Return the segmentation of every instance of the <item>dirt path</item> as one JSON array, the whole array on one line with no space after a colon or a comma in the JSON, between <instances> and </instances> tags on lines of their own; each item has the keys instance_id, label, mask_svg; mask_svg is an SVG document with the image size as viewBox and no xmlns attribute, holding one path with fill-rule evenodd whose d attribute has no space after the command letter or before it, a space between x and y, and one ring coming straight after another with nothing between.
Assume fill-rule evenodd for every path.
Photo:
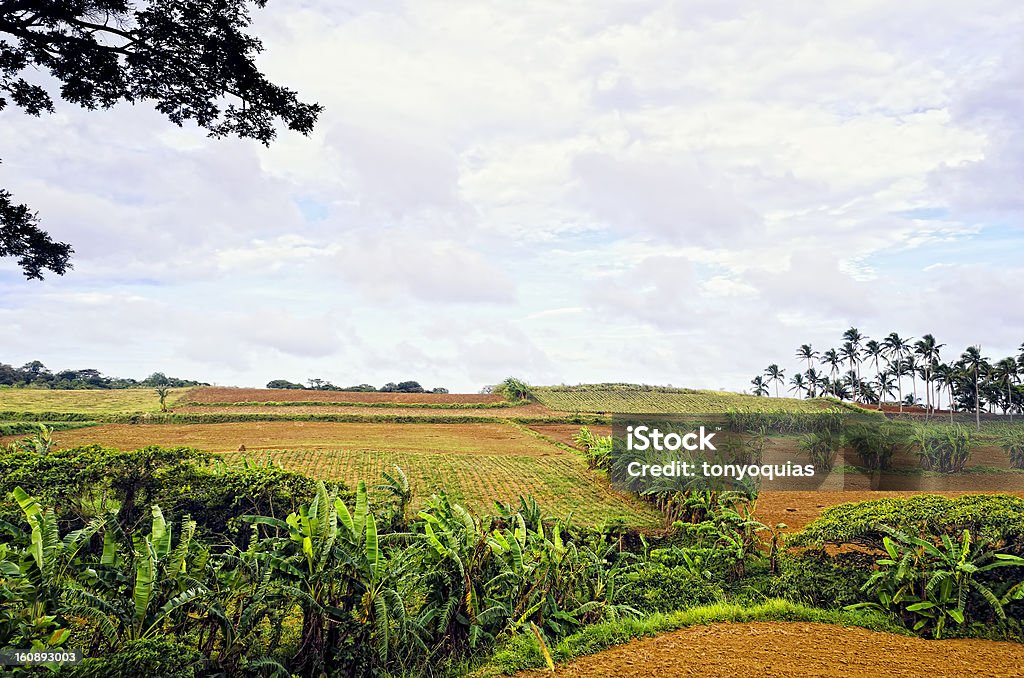
<instances>
[{"instance_id":1,"label":"dirt path","mask_svg":"<svg viewBox=\"0 0 1024 678\"><path fill-rule=\"evenodd\" d=\"M801 676L961 676L965 675L1024 676L1024 645L980 640L951 640L935 641L823 624L775 622L697 626L625 644L557 667L556 676L626 678L685 676L758 676L766 677ZM551 676L550 672L533 671L516 674L519 678Z\"/></svg>"},{"instance_id":2,"label":"dirt path","mask_svg":"<svg viewBox=\"0 0 1024 678\"><path fill-rule=\"evenodd\" d=\"M952 498L968 494L984 494L985 490L956 492L934 492L926 490L904 491L877 491L866 490L862 491L827 492L813 491L773 491L763 492L758 496L755 517L762 522L772 527L783 522L787 527L783 532L790 533L798 532L819 516L825 508L843 503L864 501L887 498L905 498L922 494L936 494ZM1024 496L1022 492L1005 492L1018 496ZM992 490L1003 492L1002 487Z\"/></svg>"}]
</instances>

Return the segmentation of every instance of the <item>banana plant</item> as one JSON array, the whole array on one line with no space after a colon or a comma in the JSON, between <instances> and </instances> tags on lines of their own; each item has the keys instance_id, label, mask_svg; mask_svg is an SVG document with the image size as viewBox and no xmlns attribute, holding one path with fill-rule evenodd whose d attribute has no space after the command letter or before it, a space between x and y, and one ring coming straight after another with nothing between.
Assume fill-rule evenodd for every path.
<instances>
[{"instance_id":1,"label":"banana plant","mask_svg":"<svg viewBox=\"0 0 1024 678\"><path fill-rule=\"evenodd\" d=\"M114 516L108 516L104 523L104 547L98 565L89 570L90 586L67 589L68 612L91 620L103 642L112 647L124 642L162 636L170 632L182 633L205 617L201 615L195 618L186 613L200 608L209 591L204 582L209 550L195 539L196 523L187 517L182 519L177 544L159 506L151 507L151 529L148 535L135 534L129 541Z\"/></svg>"},{"instance_id":2,"label":"banana plant","mask_svg":"<svg viewBox=\"0 0 1024 678\"><path fill-rule=\"evenodd\" d=\"M373 643L379 662L386 663L392 649L410 630L404 602L393 585L399 573L390 567L380 542L374 515L370 512L366 485L361 481L357 488L354 509L350 510L335 492L328 492L324 484L318 481L316 495L310 504L302 506L284 520L261 516L245 516L247 522L272 528L282 535L268 538L262 546L262 558L289 579L286 589L296 598L303 614L303 625L297 664L302 670L317 674L325 669L328 652L345 639Z\"/></svg>"},{"instance_id":3,"label":"banana plant","mask_svg":"<svg viewBox=\"0 0 1024 678\"><path fill-rule=\"evenodd\" d=\"M882 540L887 556L877 561L879 568L861 588L877 596L877 602L861 603L850 607L878 609L912 622L914 631L931 630L933 637L941 638L949 621L961 626L967 621L969 596L972 591L985 601L999 620L1006 620L1004 606L1010 602L1024 598L1024 581L1010 582L998 596L987 584L978 580L977 575L1002 567L1024 567L1024 558L991 550L985 541L974 541L969 531L965 529L957 540L944 533L937 542L886 528L889 535Z\"/></svg>"}]
</instances>

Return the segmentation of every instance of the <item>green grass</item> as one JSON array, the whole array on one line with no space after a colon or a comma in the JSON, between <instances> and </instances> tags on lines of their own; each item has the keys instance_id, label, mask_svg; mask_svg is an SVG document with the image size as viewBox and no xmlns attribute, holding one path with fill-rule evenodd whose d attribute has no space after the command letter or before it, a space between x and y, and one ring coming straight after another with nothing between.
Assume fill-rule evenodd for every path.
<instances>
[{"instance_id":1,"label":"green grass","mask_svg":"<svg viewBox=\"0 0 1024 678\"><path fill-rule=\"evenodd\" d=\"M731 411L750 412L790 413L797 412L818 412L841 407L837 402L823 399L805 400L800 399L759 397L728 392L692 390L622 384L596 384L592 385L534 387L533 392L538 401L551 409L570 412L617 413L723 413Z\"/></svg>"},{"instance_id":2,"label":"green grass","mask_svg":"<svg viewBox=\"0 0 1024 678\"><path fill-rule=\"evenodd\" d=\"M76 390L18 389L0 389L0 411L13 411L21 413L64 413L109 414L155 412L160 411L159 398L153 388L103 390ZM166 401L170 404L190 389L186 388L172 389Z\"/></svg>"},{"instance_id":3,"label":"green grass","mask_svg":"<svg viewBox=\"0 0 1024 678\"><path fill-rule=\"evenodd\" d=\"M504 454L468 454L405 450L324 450L313 449L223 453L222 457L230 464L240 464L244 458L261 465L269 458L287 469L325 480L341 480L353 487L359 480L375 481L383 472L399 465L408 476L417 503L422 504L432 493L447 492L452 499L482 514L493 513L493 501L518 502L519 496L532 495L548 514L563 518L573 514L573 524L595 526L603 522L620 520L631 526L642 527L660 526L663 520L654 510L639 502L612 491L575 455L554 450L547 456Z\"/></svg>"},{"instance_id":4,"label":"green grass","mask_svg":"<svg viewBox=\"0 0 1024 678\"><path fill-rule=\"evenodd\" d=\"M756 606L746 607L729 603L721 603L665 614L655 614L637 619L623 619L595 624L565 638L549 649L555 662L561 663L581 656L594 654L611 647L639 638L653 636L691 626L721 623L780 622L822 623L857 627L903 635L913 635L887 617L875 613L816 609L801 604L780 600L770 600ZM496 651L488 665L473 675L483 676L508 675L522 670L544 668L545 662L534 638L527 633L520 633L512 638Z\"/></svg>"}]
</instances>

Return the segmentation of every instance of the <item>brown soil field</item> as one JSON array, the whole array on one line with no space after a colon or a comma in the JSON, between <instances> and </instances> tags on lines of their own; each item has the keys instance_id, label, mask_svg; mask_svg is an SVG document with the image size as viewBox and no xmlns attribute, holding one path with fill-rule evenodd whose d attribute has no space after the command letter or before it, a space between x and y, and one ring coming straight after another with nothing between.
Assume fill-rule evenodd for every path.
<instances>
[{"instance_id":1,"label":"brown soil field","mask_svg":"<svg viewBox=\"0 0 1024 678\"><path fill-rule=\"evenodd\" d=\"M544 424L540 425L530 425L528 428L542 435L567 445L575 447L573 437L580 431L581 425L577 424ZM603 425L591 425L587 427L596 435L606 436L611 435L612 430L611 426Z\"/></svg>"},{"instance_id":2,"label":"brown soil field","mask_svg":"<svg viewBox=\"0 0 1024 678\"><path fill-rule=\"evenodd\" d=\"M371 416L381 415L417 417L463 417L468 418L491 417L547 417L563 415L538 404L530 404L525 406L474 409L466 408L444 408L333 406L216 406L218 407L184 405L172 408L175 413L260 414L294 415L303 414L353 414Z\"/></svg>"},{"instance_id":3,"label":"brown soil field","mask_svg":"<svg viewBox=\"0 0 1024 678\"><path fill-rule=\"evenodd\" d=\"M241 444L248 450L291 449L357 449L527 456L543 456L564 453L543 441L504 424L398 424L283 421L205 424L105 425L57 432L53 434L57 446L64 448L95 443L123 449L134 449L149 445L174 446L189 446L213 452L236 451ZM22 436L11 436L3 440L17 440Z\"/></svg>"},{"instance_id":4,"label":"brown soil field","mask_svg":"<svg viewBox=\"0 0 1024 678\"><path fill-rule=\"evenodd\" d=\"M798 532L819 516L824 508L844 503L864 501L887 498L903 498L923 494L937 494L951 498L971 494L984 494L983 490L953 492L920 490L912 491L881 491L863 490L838 492L820 491L771 491L763 492L758 496L755 517L772 528L780 522L788 525L784 532L791 533ZM1014 491L1006 493L1024 497L1024 491Z\"/></svg>"},{"instance_id":5,"label":"brown soil field","mask_svg":"<svg viewBox=\"0 0 1024 678\"><path fill-rule=\"evenodd\" d=\"M258 403L273 402L301 402L305 401L326 402L397 403L408 403L451 404L455 403L488 404L504 402L500 395L465 394L399 393L323 391L315 390L267 389L221 387L197 387L183 396L179 402L184 403L229 403L252 402Z\"/></svg>"},{"instance_id":6,"label":"brown soil field","mask_svg":"<svg viewBox=\"0 0 1024 678\"><path fill-rule=\"evenodd\" d=\"M558 666L555 675L569 677L643 678L650 676L753 676L772 677L811 676L831 678L837 676L1024 676L1024 644L968 639L934 641L866 630L860 628L796 622L764 622L698 626L635 641ZM545 670L518 673L519 678L537 678L553 675Z\"/></svg>"}]
</instances>

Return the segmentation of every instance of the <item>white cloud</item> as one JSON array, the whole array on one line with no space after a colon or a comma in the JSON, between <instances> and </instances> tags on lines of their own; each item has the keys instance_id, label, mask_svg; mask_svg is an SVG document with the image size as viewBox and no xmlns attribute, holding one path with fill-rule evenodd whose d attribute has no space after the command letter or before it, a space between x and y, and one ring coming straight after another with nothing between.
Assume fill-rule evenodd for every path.
<instances>
[{"instance_id":1,"label":"white cloud","mask_svg":"<svg viewBox=\"0 0 1024 678\"><path fill-rule=\"evenodd\" d=\"M832 343L849 324L911 334L931 331L948 343L984 341L1002 352L1021 343L1022 319L998 302L1000 290L1019 290L1024 142L1022 97L1024 9L1006 0L884 3L832 0L807 7L702 1L468 3L387 1L355 6L307 0L257 11L254 25L268 47L260 62L274 78L327 107L310 138L285 133L269 148L173 127L144 104L91 113L62 105L57 115L35 120L4 110L0 184L37 209L54 236L72 242L78 252L73 273L39 283L23 283L11 261L0 262L0 333L9 361L39 357L56 367L96 365L115 373L158 369L237 384L321 375L338 383L406 379L470 390L515 373L547 381L632 380L741 389L766 362L785 361L800 342ZM79 340L51 328L87 328Z\"/></svg>"}]
</instances>

